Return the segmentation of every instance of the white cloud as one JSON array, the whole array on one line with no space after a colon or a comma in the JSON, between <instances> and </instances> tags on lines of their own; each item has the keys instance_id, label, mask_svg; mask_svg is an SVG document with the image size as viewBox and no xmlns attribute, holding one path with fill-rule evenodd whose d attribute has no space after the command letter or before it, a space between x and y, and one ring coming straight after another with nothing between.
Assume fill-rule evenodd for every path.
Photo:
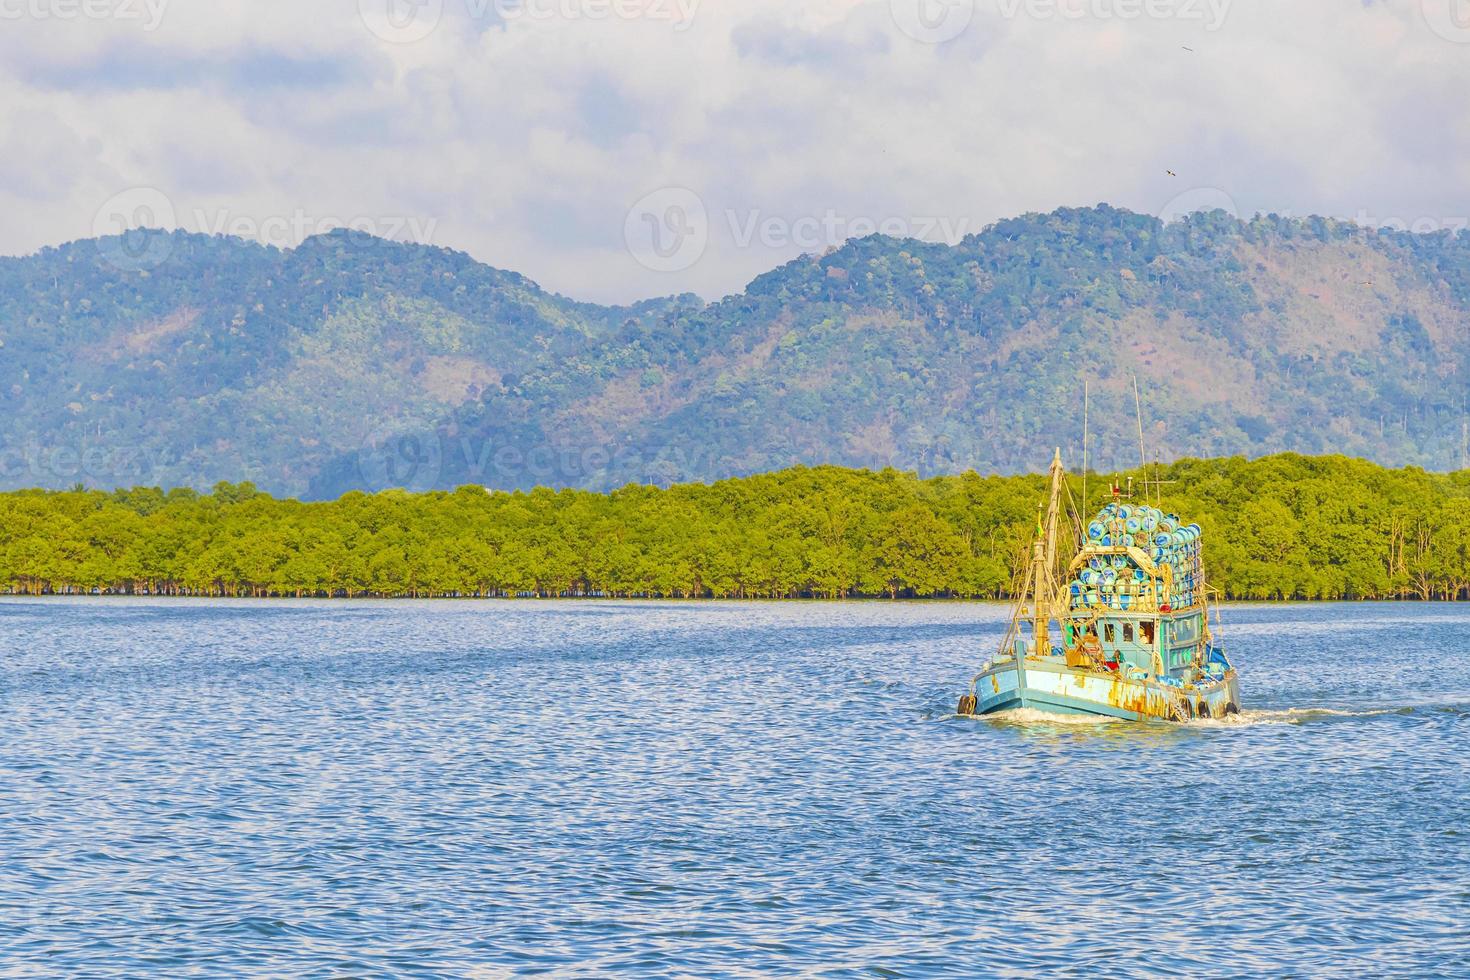
<instances>
[{"instance_id":1,"label":"white cloud","mask_svg":"<svg viewBox=\"0 0 1470 980\"><path fill-rule=\"evenodd\" d=\"M1413 3L1355 5L1323 0L1278 4L1237 0L540 0L442 0L442 19L419 41L392 44L364 25L358 0L169 0L154 31L135 18L35 16L27 11L73 9L82 0L0 0L0 207L0 251L16 254L91 233L98 206L133 185L163 190L187 228L198 214L280 229L279 217L417 219L433 239L577 297L609 301L686 290L720 296L812 244L810 235L750 234L751 227L857 229L888 220L968 231L1019 212L1101 201L1156 213L1191 189L1217 189L1240 209L1413 220L1463 214L1470 168L1470 45ZM694 264L638 263L625 243L629 207L664 186L696 191L708 211L708 241ZM914 39L915 26L972 5L964 30L942 45ZM108 0L144 12L144 0Z\"/></svg>"}]
</instances>

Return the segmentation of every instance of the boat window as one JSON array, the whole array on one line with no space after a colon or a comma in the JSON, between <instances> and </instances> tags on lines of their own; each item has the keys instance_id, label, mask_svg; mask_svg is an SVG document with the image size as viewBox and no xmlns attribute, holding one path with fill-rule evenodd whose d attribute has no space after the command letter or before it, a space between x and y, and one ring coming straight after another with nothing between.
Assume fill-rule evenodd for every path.
<instances>
[{"instance_id":1,"label":"boat window","mask_svg":"<svg viewBox=\"0 0 1470 980\"><path fill-rule=\"evenodd\" d=\"M1114 642L1114 624L1110 623L1104 623L1103 635L1104 641L1110 643Z\"/></svg>"},{"instance_id":2,"label":"boat window","mask_svg":"<svg viewBox=\"0 0 1470 980\"><path fill-rule=\"evenodd\" d=\"M1124 642L1133 642L1134 638L1134 631L1132 623L1124 623L1122 633Z\"/></svg>"},{"instance_id":3,"label":"boat window","mask_svg":"<svg viewBox=\"0 0 1470 980\"><path fill-rule=\"evenodd\" d=\"M1141 622L1140 627L1143 642L1150 645L1154 643L1155 634L1154 623L1150 622Z\"/></svg>"}]
</instances>

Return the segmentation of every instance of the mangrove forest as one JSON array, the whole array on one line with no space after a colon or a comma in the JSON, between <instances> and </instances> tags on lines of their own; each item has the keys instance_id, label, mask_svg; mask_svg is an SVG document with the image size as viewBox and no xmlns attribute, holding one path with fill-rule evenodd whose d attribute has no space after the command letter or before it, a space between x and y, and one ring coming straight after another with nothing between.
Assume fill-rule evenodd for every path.
<instances>
[{"instance_id":1,"label":"mangrove forest","mask_svg":"<svg viewBox=\"0 0 1470 980\"><path fill-rule=\"evenodd\" d=\"M0 494L0 591L21 594L107 594L261 597L1004 598L1024 563L1044 489L1044 477L960 475L921 478L909 472L803 467L712 483L658 487L633 485L605 494L575 490L491 491L479 486L433 493L349 493L334 501L312 503L264 495L249 484L217 484L209 494L187 489L22 491ZM1163 507L1203 526L1208 577L1227 597L1242 599L1464 599L1470 596L1470 472L1436 474L1413 468L1393 470L1351 458L1287 455L1182 461L1148 472L1090 475L1087 494L1094 509L1130 478Z\"/></svg>"}]
</instances>

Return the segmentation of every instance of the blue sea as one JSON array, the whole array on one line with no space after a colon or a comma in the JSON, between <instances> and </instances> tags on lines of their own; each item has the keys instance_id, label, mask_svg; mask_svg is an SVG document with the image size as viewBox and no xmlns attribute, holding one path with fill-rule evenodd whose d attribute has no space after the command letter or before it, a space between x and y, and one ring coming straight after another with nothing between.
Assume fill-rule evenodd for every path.
<instances>
[{"instance_id":1,"label":"blue sea","mask_svg":"<svg viewBox=\"0 0 1470 980\"><path fill-rule=\"evenodd\" d=\"M0 615L0 975L113 977L648 976L1470 976L1470 607L1398 604L1227 606L1222 637L1242 672L1243 717L1184 725L955 719L953 704L999 641L1007 610L984 604L371 603L3 599Z\"/></svg>"}]
</instances>

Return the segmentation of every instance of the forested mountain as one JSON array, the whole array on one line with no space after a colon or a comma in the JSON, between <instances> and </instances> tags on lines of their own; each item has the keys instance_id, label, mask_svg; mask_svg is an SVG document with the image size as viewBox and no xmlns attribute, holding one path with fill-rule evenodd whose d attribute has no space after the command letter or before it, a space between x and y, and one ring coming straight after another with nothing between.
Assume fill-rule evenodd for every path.
<instances>
[{"instance_id":1,"label":"forested mountain","mask_svg":"<svg viewBox=\"0 0 1470 980\"><path fill-rule=\"evenodd\" d=\"M79 242L21 259L0 259L0 392L6 410L0 424L0 485L204 485L220 479L252 479L280 491L302 493L327 459L356 446L380 426L395 431L434 426L447 412L545 359L565 357L631 320L652 319L697 299L663 300L628 308L591 306L551 295L517 274L495 270L449 250L402 245L345 231L311 238L294 250L282 251L227 237L136 231L127 236Z\"/></svg>"},{"instance_id":2,"label":"forested mountain","mask_svg":"<svg viewBox=\"0 0 1470 980\"><path fill-rule=\"evenodd\" d=\"M1233 218L1219 211L1166 226L1154 218L1102 206L1005 220L951 247L875 236L794 261L755 280L744 292L708 306L686 296L615 309L576 303L454 252L335 233L286 252L220 237L154 233L83 242L0 263L0 486L195 485L249 479L272 492L331 497L352 488L563 485L603 489L628 483L705 480L802 464L1012 472L1042 468L1054 444L1079 451L1083 379L1091 379L1094 460L1109 467L1138 459L1132 378L1140 379L1149 456L1338 452L1438 469L1461 467L1470 348L1470 238L1373 231L1325 219Z\"/></svg>"}]
</instances>

